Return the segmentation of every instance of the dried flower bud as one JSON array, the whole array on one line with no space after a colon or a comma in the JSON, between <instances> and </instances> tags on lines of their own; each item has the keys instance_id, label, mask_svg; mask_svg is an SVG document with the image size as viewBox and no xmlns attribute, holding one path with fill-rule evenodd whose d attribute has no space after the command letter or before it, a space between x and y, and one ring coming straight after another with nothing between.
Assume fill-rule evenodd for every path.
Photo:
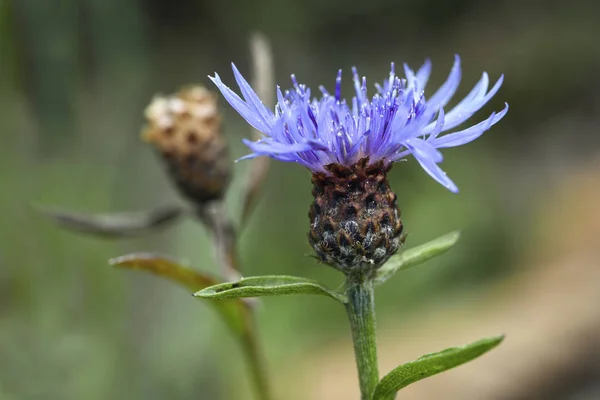
<instances>
[{"instance_id":1,"label":"dried flower bud","mask_svg":"<svg viewBox=\"0 0 600 400\"><path fill-rule=\"evenodd\" d=\"M145 112L148 123L142 134L143 139L155 145L168 167L170 174L183 194L196 203L200 204L223 197L230 180L230 162L227 145L221 133L220 126L221 119L218 110L215 96L203 87L197 86L181 90L178 94L167 97L155 97Z\"/></svg>"},{"instance_id":2,"label":"dried flower bud","mask_svg":"<svg viewBox=\"0 0 600 400\"><path fill-rule=\"evenodd\" d=\"M396 204L396 195L391 190L386 176L392 164L386 165L381 161L369 165L368 158L364 158L355 164L349 167L338 164L331 164L326 166L328 173L314 173L312 179L314 200L309 213L311 224L309 235L309 241L320 260L338 269L347 275L369 276L394 254L396 253L403 240L401 236L403 227Z\"/></svg>"}]
</instances>

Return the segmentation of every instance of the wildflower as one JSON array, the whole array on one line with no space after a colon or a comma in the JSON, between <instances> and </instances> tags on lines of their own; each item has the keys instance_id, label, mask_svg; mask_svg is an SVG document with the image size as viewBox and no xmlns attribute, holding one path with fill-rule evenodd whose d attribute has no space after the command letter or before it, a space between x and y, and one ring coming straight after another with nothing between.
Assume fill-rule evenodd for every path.
<instances>
[{"instance_id":1,"label":"wildflower","mask_svg":"<svg viewBox=\"0 0 600 400\"><path fill-rule=\"evenodd\" d=\"M166 97L155 97L145 112L148 124L142 135L145 140L155 145L167 165L170 174L183 194L199 205L222 198L227 188L230 178L230 164L227 145L221 133L221 120L216 103L216 97L205 88L197 86L184 89L174 95Z\"/></svg>"},{"instance_id":2,"label":"wildflower","mask_svg":"<svg viewBox=\"0 0 600 400\"><path fill-rule=\"evenodd\" d=\"M312 98L310 89L292 77L293 88L284 93L277 87L277 104L274 112L266 108L234 65L233 73L244 99L224 85L218 74L211 78L231 106L251 125L265 135L256 142L245 140L252 153L245 157L268 156L283 161L300 163L312 171L315 198L309 214L311 222L310 243L321 260L347 273L370 273L383 264L401 245L402 226L396 205L396 196L391 190L387 181L387 173L394 162L412 155L430 176L452 192L457 192L458 188L438 165L444 158L438 149L463 145L474 140L496 123L507 113L508 106L474 126L443 134L460 126L492 98L501 86L502 76L488 92L489 80L486 72L467 96L445 114L444 109L454 94L461 79L460 58L456 56L448 80L427 100L424 91L432 67L428 60L416 73L405 64L405 80L396 76L393 63L389 75L370 99L367 94L366 78L360 79L356 68L352 69L355 94L349 102L341 97L341 69L338 73L334 93L320 87L321 99Z\"/></svg>"}]
</instances>

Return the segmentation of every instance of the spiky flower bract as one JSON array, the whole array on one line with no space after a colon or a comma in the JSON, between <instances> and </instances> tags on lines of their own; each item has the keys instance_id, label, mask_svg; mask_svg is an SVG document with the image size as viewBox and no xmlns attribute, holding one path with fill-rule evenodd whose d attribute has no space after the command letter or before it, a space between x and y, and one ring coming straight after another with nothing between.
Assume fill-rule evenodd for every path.
<instances>
[{"instance_id":1,"label":"spiky flower bract","mask_svg":"<svg viewBox=\"0 0 600 400\"><path fill-rule=\"evenodd\" d=\"M233 64L233 73L244 99L222 83L218 74L211 78L231 106L251 125L265 135L256 142L245 140L252 153L245 157L268 156L283 161L300 163L312 171L314 201L309 212L311 227L309 241L320 260L340 270L353 279L367 279L396 252L402 243L402 224L396 204L396 198L387 181L387 173L395 161L412 155L430 176L452 192L459 190L438 165L443 159L439 149L458 146L471 142L505 116L508 106L479 123L464 129L456 129L487 103L502 86L502 76L488 92L489 80L486 72L467 96L445 114L444 109L454 94L461 79L460 59L457 55L447 80L431 97L426 98L424 92L431 70L431 64L428 60L416 73L405 64L405 78L396 77L393 63L389 75L372 97L368 98L366 78L360 79L356 68L352 69L355 94L348 102L341 97L341 69L338 73L333 94L320 86L321 99L312 98L310 89L292 77L293 88L285 93L277 86L277 103L274 112L264 106L257 95Z\"/></svg>"}]
</instances>

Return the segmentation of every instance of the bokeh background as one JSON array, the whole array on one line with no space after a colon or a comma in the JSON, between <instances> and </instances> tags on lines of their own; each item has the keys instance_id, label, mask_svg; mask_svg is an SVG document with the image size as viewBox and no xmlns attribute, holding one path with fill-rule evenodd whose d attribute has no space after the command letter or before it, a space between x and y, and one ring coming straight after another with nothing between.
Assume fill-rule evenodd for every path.
<instances>
[{"instance_id":1,"label":"bokeh background","mask_svg":"<svg viewBox=\"0 0 600 400\"><path fill-rule=\"evenodd\" d=\"M384 79L391 60L417 67L428 57L434 64L430 90L444 81L456 52L463 57L463 80L456 98L467 93L485 69L493 80L505 73L504 87L475 119L481 119L507 102L512 106L506 118L475 143L446 151L443 166L462 190L454 196L430 179L413 160L396 166L389 177L398 195L410 247L459 228L464 234L455 249L425 266L398 275L378 292L378 320L382 373L421 354L500 333L509 335L502 347L470 365L414 385L405 392L405 399L587 400L600 398L600 188L600 4L596 1L372 0L368 1L220 0L0 0L0 211L0 399L251 399L240 350L212 309L175 285L140 273L115 270L107 266L108 258L135 251L154 251L185 259L201 270L217 273L209 236L194 220L141 238L109 241L60 230L31 205L52 205L90 213L149 209L164 204L182 202L150 147L139 139L144 109L155 93L170 93L189 83L210 84L206 76L216 70L232 85L231 60L249 75L248 34L259 29L272 40L277 82L286 87L292 72L307 84L332 86L337 69L355 66L373 82ZM258 311L260 331L278 399L356 399L356 378L344 310L325 297L265 298ZM306 239L311 174L297 165L274 163L259 205L240 241L240 254L246 274L291 274L315 278L335 287L341 283L340 275L312 259ZM226 133L234 159L247 153L240 140L251 133L240 117L221 101ZM231 213L239 216L241 187L247 174L247 163L234 164L235 179L227 197Z\"/></svg>"}]
</instances>

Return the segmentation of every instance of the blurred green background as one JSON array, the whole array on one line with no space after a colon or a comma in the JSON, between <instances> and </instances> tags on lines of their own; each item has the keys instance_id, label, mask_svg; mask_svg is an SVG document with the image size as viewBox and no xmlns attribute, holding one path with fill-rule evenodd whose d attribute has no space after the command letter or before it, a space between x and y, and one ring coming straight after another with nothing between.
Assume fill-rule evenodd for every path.
<instances>
[{"instance_id":1,"label":"blurred green background","mask_svg":"<svg viewBox=\"0 0 600 400\"><path fill-rule=\"evenodd\" d=\"M144 108L156 92L170 93L191 82L211 86L206 76L217 70L227 83L233 84L229 63L233 60L247 76L250 68L248 34L258 29L272 40L278 84L286 87L293 72L306 84L332 86L337 69L355 66L374 83L386 76L391 60L417 68L428 57L434 64L429 91L444 81L456 52L463 58L463 80L456 97L466 94L486 70L493 81L505 73L504 87L475 119L482 119L507 102L512 106L506 118L474 144L446 151L443 167L462 189L454 196L426 176L414 160L396 165L389 179L397 192L410 247L455 229L464 231L460 245L439 259L395 278L378 292L379 327L400 344L409 345L416 334L403 321L440 318L431 338L464 328L469 342L469 327L483 323L475 311L461 319L447 316L448 303L463 311L483 302L494 310L523 293L512 282L538 279L521 273L533 265L588 250L563 245L574 237L592 238L596 196L574 226L572 217L589 194L584 188L575 198L563 199L576 175L592 174L584 187L600 183L600 169L594 162L600 149L600 4L596 1L373 0L367 1L219 0L0 0L0 181L2 185L0 231L0 399L250 399L240 352L213 310L174 285L140 273L113 270L106 265L109 258L134 251L156 251L184 259L203 270L217 272L208 235L199 224L189 221L141 239L107 241L60 230L30 205L53 205L86 212L142 210L180 200L150 147L139 140ZM344 310L326 298L288 297L264 299L259 309L259 327L279 398L347 398L318 388L356 386ZM245 274L292 274L319 279L334 287L342 282L338 273L315 262L306 240L311 185L309 172L297 165L273 163L261 201L239 245ZM223 101L224 127L235 159L247 153L240 140L251 134L244 122ZM235 178L228 197L231 213L237 216L247 163L235 163ZM568 391L523 399L593 399L573 395L588 387L590 379L568 378ZM345 354L342 362L347 375L320 366L336 358L328 352ZM559 327L578 317L570 311L555 319ZM542 304L564 303L555 292ZM568 293L584 296L573 282ZM492 397L463 398L518 399L518 395ZM425 351L439 350L433 340Z\"/></svg>"}]
</instances>

